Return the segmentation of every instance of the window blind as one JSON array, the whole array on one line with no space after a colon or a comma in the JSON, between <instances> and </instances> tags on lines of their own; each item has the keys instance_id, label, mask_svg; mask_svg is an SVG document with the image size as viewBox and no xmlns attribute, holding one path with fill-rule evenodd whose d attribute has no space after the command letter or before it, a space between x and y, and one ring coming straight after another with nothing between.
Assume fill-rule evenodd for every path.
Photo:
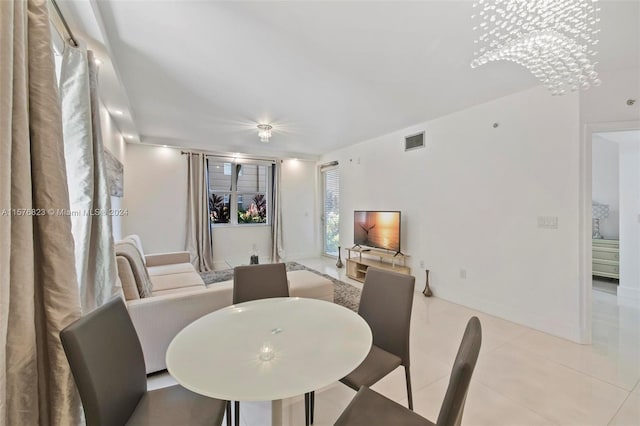
<instances>
[{"instance_id":1,"label":"window blind","mask_svg":"<svg viewBox=\"0 0 640 426\"><path fill-rule=\"evenodd\" d=\"M338 167L333 166L322 171L324 191L324 209L323 213L324 225L324 243L325 253L334 255L338 253L339 239L339 180L340 176Z\"/></svg>"}]
</instances>

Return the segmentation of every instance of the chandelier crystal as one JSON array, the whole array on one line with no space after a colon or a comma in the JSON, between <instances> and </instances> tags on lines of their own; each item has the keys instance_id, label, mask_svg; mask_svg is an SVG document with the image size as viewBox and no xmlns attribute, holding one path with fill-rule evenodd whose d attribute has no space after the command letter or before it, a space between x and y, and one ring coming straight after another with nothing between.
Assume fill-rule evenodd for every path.
<instances>
[{"instance_id":1,"label":"chandelier crystal","mask_svg":"<svg viewBox=\"0 0 640 426\"><path fill-rule=\"evenodd\" d=\"M472 5L480 11L471 17L476 25L473 29L480 33L474 42L477 46L471 66L475 68L491 61L507 60L522 65L544 84L553 95L562 95L568 92L599 85L601 82L595 69L596 64L593 60L597 53L594 48L598 43L597 35L600 31L597 27L599 7L595 0L478 0Z\"/></svg>"},{"instance_id":2,"label":"chandelier crystal","mask_svg":"<svg viewBox=\"0 0 640 426\"><path fill-rule=\"evenodd\" d=\"M270 139L272 135L271 131L273 127L271 125L267 124L259 124L257 125L258 131L258 135L260 139L260 141L265 143L269 142Z\"/></svg>"}]
</instances>

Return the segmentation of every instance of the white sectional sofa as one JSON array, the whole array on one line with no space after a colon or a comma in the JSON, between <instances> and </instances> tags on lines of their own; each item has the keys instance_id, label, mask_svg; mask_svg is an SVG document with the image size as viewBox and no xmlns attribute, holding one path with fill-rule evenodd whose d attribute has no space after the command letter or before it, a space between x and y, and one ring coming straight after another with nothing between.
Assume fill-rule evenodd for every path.
<instances>
[{"instance_id":1,"label":"white sectional sofa","mask_svg":"<svg viewBox=\"0 0 640 426\"><path fill-rule=\"evenodd\" d=\"M140 239L134 235L116 243L116 256L119 275L130 314L141 343L148 373L166 369L165 356L169 344L176 334L187 325L202 316L232 304L233 280L206 285L189 261L189 252L184 252L144 255ZM333 302L333 283L320 275L304 270L287 272L291 296L313 298ZM152 283L151 295L141 298L136 274L144 274L143 267ZM122 254L123 244L134 245L140 256L138 261Z\"/></svg>"}]
</instances>

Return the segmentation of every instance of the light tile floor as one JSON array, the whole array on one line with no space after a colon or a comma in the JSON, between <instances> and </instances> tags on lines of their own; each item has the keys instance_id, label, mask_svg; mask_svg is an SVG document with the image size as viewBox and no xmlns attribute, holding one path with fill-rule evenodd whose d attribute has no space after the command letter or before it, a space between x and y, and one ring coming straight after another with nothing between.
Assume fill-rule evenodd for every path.
<instances>
[{"instance_id":1,"label":"light tile floor","mask_svg":"<svg viewBox=\"0 0 640 426\"><path fill-rule=\"evenodd\" d=\"M467 400L463 421L463 425L613 425L640 426L640 309L618 306L615 295L593 291L593 345L580 345L461 306L436 298L425 298L417 292L413 308L411 338L412 376L415 411L435 422L445 392L451 367L467 321L473 314L480 318L483 328L483 345ZM316 392L316 426L332 425L355 393L339 382ZM372 388L401 403L407 405L403 371L399 368ZM247 426L267 426L270 421L270 402L248 402L242 404L242 425ZM334 259L313 257L299 262L361 288L361 283L346 278L344 269L336 269ZM302 396L284 401L284 425L304 425L304 406ZM167 373L152 376L149 380L149 389L175 384ZM418 278L415 289L421 290L423 284Z\"/></svg>"}]
</instances>

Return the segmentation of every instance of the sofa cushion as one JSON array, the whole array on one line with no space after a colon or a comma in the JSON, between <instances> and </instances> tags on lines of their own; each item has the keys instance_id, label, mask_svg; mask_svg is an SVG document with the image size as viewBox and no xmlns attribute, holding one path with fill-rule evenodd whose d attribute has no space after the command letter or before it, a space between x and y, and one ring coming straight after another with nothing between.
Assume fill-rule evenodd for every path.
<instances>
[{"instance_id":1,"label":"sofa cushion","mask_svg":"<svg viewBox=\"0 0 640 426\"><path fill-rule=\"evenodd\" d=\"M334 300L334 284L328 279L310 271L301 270L299 271L291 271L287 272L287 276L289 284L290 297L296 297L313 298L333 302ZM208 285L208 289L217 286L233 286L233 279L228 281L218 282Z\"/></svg>"},{"instance_id":2,"label":"sofa cushion","mask_svg":"<svg viewBox=\"0 0 640 426\"><path fill-rule=\"evenodd\" d=\"M196 285L192 286L188 286L177 288L172 288L164 290L153 290L153 297L173 294L177 294L181 295L191 290L201 290L207 288L200 285Z\"/></svg>"},{"instance_id":3,"label":"sofa cushion","mask_svg":"<svg viewBox=\"0 0 640 426\"><path fill-rule=\"evenodd\" d=\"M151 267L163 265L176 264L187 263L191 263L190 257L190 253L186 251L178 251L176 252L160 253L148 255L145 255L145 259L147 267Z\"/></svg>"},{"instance_id":4,"label":"sofa cushion","mask_svg":"<svg viewBox=\"0 0 640 426\"><path fill-rule=\"evenodd\" d=\"M151 297L128 302L129 311L133 323L139 336L144 355L147 373L166 369L165 358L168 346L177 333L195 320L218 309L231 305L232 297L232 283L226 285L218 285L209 287L186 288L170 293L166 293Z\"/></svg>"},{"instance_id":5,"label":"sofa cushion","mask_svg":"<svg viewBox=\"0 0 640 426\"><path fill-rule=\"evenodd\" d=\"M312 298L334 302L334 286L332 282L326 278L312 272L304 270L286 272L289 282L290 297L299 297Z\"/></svg>"},{"instance_id":6,"label":"sofa cushion","mask_svg":"<svg viewBox=\"0 0 640 426\"><path fill-rule=\"evenodd\" d=\"M120 256L126 258L133 273L140 298L148 297L152 295L153 285L148 274L147 268L145 267L142 256L137 248L133 243L126 241L121 241L115 244L116 256Z\"/></svg>"},{"instance_id":7,"label":"sofa cushion","mask_svg":"<svg viewBox=\"0 0 640 426\"><path fill-rule=\"evenodd\" d=\"M148 272L151 277L159 275L164 275L182 273L192 272L196 272L192 264L188 263L179 263L177 264L171 264L155 266L147 266Z\"/></svg>"},{"instance_id":8,"label":"sofa cushion","mask_svg":"<svg viewBox=\"0 0 640 426\"><path fill-rule=\"evenodd\" d=\"M153 295L157 292L172 289L177 289L187 287L198 286L205 289L204 283L198 273L193 270L191 272L187 272L172 274L158 275L154 275L150 277L153 284Z\"/></svg>"}]
</instances>

